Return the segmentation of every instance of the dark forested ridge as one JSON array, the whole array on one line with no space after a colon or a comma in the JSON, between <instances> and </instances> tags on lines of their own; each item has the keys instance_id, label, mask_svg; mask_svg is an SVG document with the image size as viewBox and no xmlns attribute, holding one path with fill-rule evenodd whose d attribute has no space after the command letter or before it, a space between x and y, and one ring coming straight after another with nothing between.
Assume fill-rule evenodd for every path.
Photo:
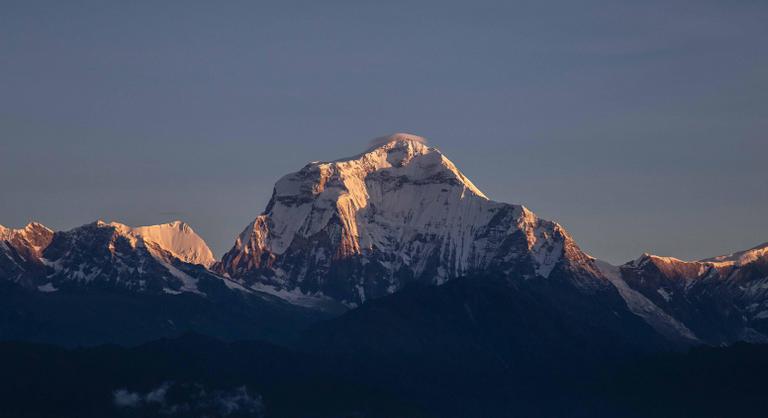
<instances>
[{"instance_id":1,"label":"dark forested ridge","mask_svg":"<svg viewBox=\"0 0 768 418\"><path fill-rule=\"evenodd\" d=\"M49 345L9 342L0 343L0 366L5 376L14 376L0 382L0 398L4 416L25 417L254 416L281 417L443 417L526 416L724 417L763 417L768 403L763 381L768 372L768 346L741 344L722 348L698 348L685 352L627 357L620 362L590 362L589 373L576 375L572 373L530 369L522 373L496 374L476 369L440 368L418 356L401 360L399 373L390 369L395 363L372 364L363 370L342 367L349 357L302 353L261 342L225 342L193 333L174 339L165 339L135 347L103 346L80 349L65 349Z\"/></svg>"}]
</instances>

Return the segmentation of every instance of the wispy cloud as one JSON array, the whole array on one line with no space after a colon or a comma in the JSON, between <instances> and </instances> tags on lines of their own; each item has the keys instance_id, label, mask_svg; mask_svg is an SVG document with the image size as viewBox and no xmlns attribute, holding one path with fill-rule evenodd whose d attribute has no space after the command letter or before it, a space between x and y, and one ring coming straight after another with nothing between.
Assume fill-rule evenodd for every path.
<instances>
[{"instance_id":1,"label":"wispy cloud","mask_svg":"<svg viewBox=\"0 0 768 418\"><path fill-rule=\"evenodd\" d=\"M417 135L406 133L397 133L389 135L379 137L372 139L369 143L369 148L377 148L385 145L391 142L402 140L408 140L416 142L423 144L427 144L427 139L423 137Z\"/></svg>"}]
</instances>

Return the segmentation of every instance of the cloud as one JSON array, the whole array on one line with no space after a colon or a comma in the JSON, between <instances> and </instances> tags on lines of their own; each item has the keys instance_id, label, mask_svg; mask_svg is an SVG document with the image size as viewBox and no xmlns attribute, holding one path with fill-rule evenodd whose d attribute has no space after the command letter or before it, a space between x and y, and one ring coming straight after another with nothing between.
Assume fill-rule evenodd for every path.
<instances>
[{"instance_id":1,"label":"cloud","mask_svg":"<svg viewBox=\"0 0 768 418\"><path fill-rule=\"evenodd\" d=\"M145 397L145 401L149 403L165 403L165 397L168 390L172 384L171 382L165 382L154 390L150 391Z\"/></svg>"},{"instance_id":2,"label":"cloud","mask_svg":"<svg viewBox=\"0 0 768 418\"><path fill-rule=\"evenodd\" d=\"M262 408L262 401L259 395L254 396L250 394L245 386L240 387L229 391L223 391L216 394L214 399L220 413L221 413L225 416L238 412L259 412Z\"/></svg>"},{"instance_id":3,"label":"cloud","mask_svg":"<svg viewBox=\"0 0 768 418\"><path fill-rule=\"evenodd\" d=\"M113 396L115 405L119 407L136 407L140 405L142 401L141 395L135 392L130 392L125 389L119 389L113 392Z\"/></svg>"},{"instance_id":4,"label":"cloud","mask_svg":"<svg viewBox=\"0 0 768 418\"><path fill-rule=\"evenodd\" d=\"M161 415L171 417L206 416L224 417L243 414L253 417L259 417L263 415L263 402L260 395L252 392L245 386L228 389L207 390L202 384L176 384L172 382L165 382L146 393L132 392L124 388L113 391L113 401L115 406L119 408L131 408L144 415L150 416Z\"/></svg>"},{"instance_id":5,"label":"cloud","mask_svg":"<svg viewBox=\"0 0 768 418\"><path fill-rule=\"evenodd\" d=\"M385 145L391 142L402 140L408 140L416 142L427 145L427 139L423 137L412 134L406 133L396 133L391 135L383 136L375 138L370 141L369 145L371 149L380 147Z\"/></svg>"},{"instance_id":6,"label":"cloud","mask_svg":"<svg viewBox=\"0 0 768 418\"><path fill-rule=\"evenodd\" d=\"M168 390L171 386L173 382L163 382L160 386L143 395L137 392L131 392L124 388L113 391L113 398L115 406L124 407L137 407L144 403L150 403L161 404L165 403L165 397Z\"/></svg>"}]
</instances>

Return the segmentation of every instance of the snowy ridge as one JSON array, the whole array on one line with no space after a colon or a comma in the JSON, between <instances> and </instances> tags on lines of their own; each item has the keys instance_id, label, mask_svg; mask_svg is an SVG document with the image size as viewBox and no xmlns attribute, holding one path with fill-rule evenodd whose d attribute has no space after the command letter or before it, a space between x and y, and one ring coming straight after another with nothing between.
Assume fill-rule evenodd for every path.
<instances>
[{"instance_id":1,"label":"snowy ridge","mask_svg":"<svg viewBox=\"0 0 768 418\"><path fill-rule=\"evenodd\" d=\"M698 265L706 268L710 266L720 267L743 266L768 257L768 242L746 250L740 251L726 255L722 255L700 260L688 261L679 259L674 257L654 255L655 254L645 253L635 260L629 263L637 266L650 261L672 265Z\"/></svg>"},{"instance_id":2,"label":"snowy ridge","mask_svg":"<svg viewBox=\"0 0 768 418\"><path fill-rule=\"evenodd\" d=\"M394 212L395 219L385 220L399 222L407 216L418 217L410 222L424 226L437 218L445 219L444 210L416 192L425 193L428 197L437 196L447 183L452 186L450 191L467 201L469 205L477 205L476 200L488 200L453 164L438 151L408 137L399 136L380 147L355 157L328 162L311 163L298 172L282 177L275 186L273 199L267 211L271 222L270 238L265 247L271 252L278 255L284 253L296 235L311 236L326 227L333 216L337 214L341 216L345 232L343 250L357 253L376 244L382 245L382 230L376 230L370 221L364 226L359 225L366 221L363 211L369 212L377 209L379 213L388 214ZM401 188L397 188L400 181L407 182ZM413 207L420 208L418 212L413 211ZM410 208L411 213L402 213ZM379 178L370 178L371 174Z\"/></svg>"},{"instance_id":3,"label":"snowy ridge","mask_svg":"<svg viewBox=\"0 0 768 418\"><path fill-rule=\"evenodd\" d=\"M702 260L700 262L717 264L719 266L740 266L748 264L763 258L768 257L768 242L767 242L747 250L734 253L728 255L724 255Z\"/></svg>"}]
</instances>

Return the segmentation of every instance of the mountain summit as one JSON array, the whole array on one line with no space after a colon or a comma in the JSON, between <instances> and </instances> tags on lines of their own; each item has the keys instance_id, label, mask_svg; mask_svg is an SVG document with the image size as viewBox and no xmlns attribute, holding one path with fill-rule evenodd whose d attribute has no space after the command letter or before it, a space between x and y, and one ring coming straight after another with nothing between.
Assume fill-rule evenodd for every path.
<instances>
[{"instance_id":1,"label":"mountain summit","mask_svg":"<svg viewBox=\"0 0 768 418\"><path fill-rule=\"evenodd\" d=\"M547 277L556 269L578 267L594 272L595 268L560 225L537 217L525 207L492 201L481 191L438 149L427 145L423 138L412 134L397 134L375 140L372 147L362 154L329 162L313 162L279 180L265 211L249 224L216 268L244 285L287 297L308 296L333 299L350 306L397 291L410 283L439 284L458 277L491 270L524 278Z\"/></svg>"},{"instance_id":2,"label":"mountain summit","mask_svg":"<svg viewBox=\"0 0 768 418\"><path fill-rule=\"evenodd\" d=\"M133 228L122 226L129 230L133 235L140 236L145 240L155 242L161 247L172 253L173 256L187 263L198 264L209 267L216 261L212 252L204 241L189 225L184 222L178 220L169 223L156 225L135 227Z\"/></svg>"}]
</instances>

